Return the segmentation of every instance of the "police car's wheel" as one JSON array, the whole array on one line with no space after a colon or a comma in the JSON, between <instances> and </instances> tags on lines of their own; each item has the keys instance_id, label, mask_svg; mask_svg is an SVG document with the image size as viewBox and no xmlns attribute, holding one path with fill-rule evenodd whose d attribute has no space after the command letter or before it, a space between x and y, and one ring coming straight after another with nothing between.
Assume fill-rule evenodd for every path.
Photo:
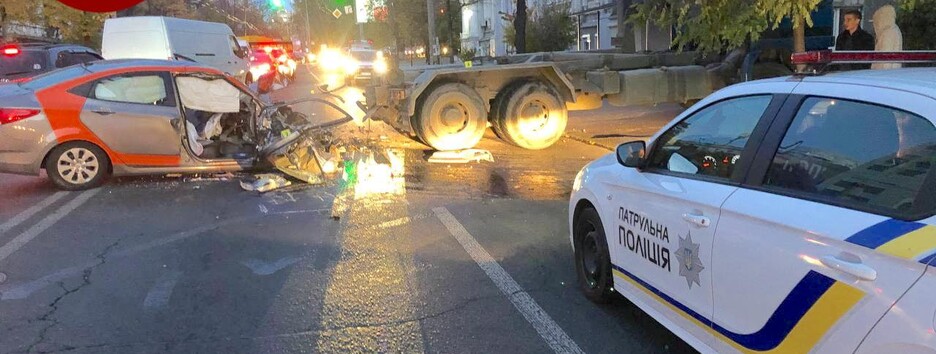
<instances>
[{"instance_id":1,"label":"police car's wheel","mask_svg":"<svg viewBox=\"0 0 936 354\"><path fill-rule=\"evenodd\" d=\"M580 287L588 299L597 303L606 303L611 300L613 293L613 284L609 251L604 231L598 214L595 209L589 208L583 210L575 224L574 233L576 270Z\"/></svg>"},{"instance_id":2,"label":"police car's wheel","mask_svg":"<svg viewBox=\"0 0 936 354\"><path fill-rule=\"evenodd\" d=\"M468 149L473 147L482 139L487 126L484 103L480 96L470 87L461 83L446 83L435 88L428 95L421 99L420 109L414 117L412 123L415 132L424 143L439 151Z\"/></svg>"},{"instance_id":3,"label":"police car's wheel","mask_svg":"<svg viewBox=\"0 0 936 354\"><path fill-rule=\"evenodd\" d=\"M509 143L523 148L537 150L546 148L554 144L563 136L568 120L568 112L564 102L559 93L553 86L540 81L531 80L518 82L509 86L499 94L492 109L490 120L493 128L498 137Z\"/></svg>"},{"instance_id":4,"label":"police car's wheel","mask_svg":"<svg viewBox=\"0 0 936 354\"><path fill-rule=\"evenodd\" d=\"M89 189L102 185L110 171L110 162L105 152L95 145L84 142L70 142L58 146L52 149L45 162L45 169L50 180L59 188L72 191Z\"/></svg>"}]
</instances>

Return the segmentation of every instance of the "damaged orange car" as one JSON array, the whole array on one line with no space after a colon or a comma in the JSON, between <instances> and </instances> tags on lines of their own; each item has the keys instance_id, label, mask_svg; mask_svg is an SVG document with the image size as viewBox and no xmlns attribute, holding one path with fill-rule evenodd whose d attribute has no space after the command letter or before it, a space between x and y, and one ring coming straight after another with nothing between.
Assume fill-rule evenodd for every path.
<instances>
[{"instance_id":1,"label":"damaged orange car","mask_svg":"<svg viewBox=\"0 0 936 354\"><path fill-rule=\"evenodd\" d=\"M43 168L52 182L63 190L81 190L99 186L110 176L239 171L254 168L299 148L307 133L323 126L312 124L307 115L293 111L288 104L270 105L237 80L214 68L191 62L150 60L116 60L77 65L46 73L24 83L0 85L0 172L38 176ZM310 98L301 101L320 101L344 112L341 108L322 99ZM308 159L314 160L314 155L300 154ZM344 121L351 121L346 112Z\"/></svg>"}]
</instances>

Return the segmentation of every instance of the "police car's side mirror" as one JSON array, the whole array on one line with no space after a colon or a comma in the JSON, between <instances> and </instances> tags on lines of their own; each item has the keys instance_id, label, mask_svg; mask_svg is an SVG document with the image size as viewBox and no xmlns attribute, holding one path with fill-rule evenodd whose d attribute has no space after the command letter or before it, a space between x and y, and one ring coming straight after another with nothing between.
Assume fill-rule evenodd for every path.
<instances>
[{"instance_id":1,"label":"police car's side mirror","mask_svg":"<svg viewBox=\"0 0 936 354\"><path fill-rule=\"evenodd\" d=\"M645 141L631 141L633 142L624 143L618 146L616 150L617 159L620 164L626 167L636 168L641 167L645 155L646 145Z\"/></svg>"}]
</instances>

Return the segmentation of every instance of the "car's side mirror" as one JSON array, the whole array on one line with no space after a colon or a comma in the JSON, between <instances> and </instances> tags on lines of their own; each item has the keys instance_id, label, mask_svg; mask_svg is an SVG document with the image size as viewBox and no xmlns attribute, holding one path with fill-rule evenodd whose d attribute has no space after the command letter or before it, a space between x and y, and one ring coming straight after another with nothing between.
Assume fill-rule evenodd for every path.
<instances>
[{"instance_id":1,"label":"car's side mirror","mask_svg":"<svg viewBox=\"0 0 936 354\"><path fill-rule=\"evenodd\" d=\"M249 53L249 50L245 48L241 48L236 51L235 50L235 55L240 58L243 59L247 57Z\"/></svg>"},{"instance_id":2,"label":"car's side mirror","mask_svg":"<svg viewBox=\"0 0 936 354\"><path fill-rule=\"evenodd\" d=\"M636 168L642 166L645 155L646 145L645 141L631 141L633 142L624 143L618 146L616 150L617 159L620 164L626 167L631 167Z\"/></svg>"}]
</instances>

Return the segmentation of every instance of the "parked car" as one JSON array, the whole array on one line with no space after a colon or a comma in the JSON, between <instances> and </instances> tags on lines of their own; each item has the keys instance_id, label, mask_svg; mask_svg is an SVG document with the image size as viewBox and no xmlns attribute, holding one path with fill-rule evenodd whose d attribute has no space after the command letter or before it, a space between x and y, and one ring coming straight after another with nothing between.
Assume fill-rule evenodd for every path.
<instances>
[{"instance_id":1,"label":"parked car","mask_svg":"<svg viewBox=\"0 0 936 354\"><path fill-rule=\"evenodd\" d=\"M258 92L271 91L273 83L278 75L277 64L266 51L260 50L254 50L249 57L250 65L250 77L254 78L255 82L258 84Z\"/></svg>"},{"instance_id":2,"label":"parked car","mask_svg":"<svg viewBox=\"0 0 936 354\"><path fill-rule=\"evenodd\" d=\"M297 67L297 63L295 59L291 57L290 53L282 49L275 48L268 51L269 54L276 64L276 68L284 84L295 80L295 78Z\"/></svg>"},{"instance_id":3,"label":"parked car","mask_svg":"<svg viewBox=\"0 0 936 354\"><path fill-rule=\"evenodd\" d=\"M83 46L70 44L26 43L10 43L0 47L0 83L7 82L22 82L34 76L59 68L103 59L101 55L92 49Z\"/></svg>"},{"instance_id":4,"label":"parked car","mask_svg":"<svg viewBox=\"0 0 936 354\"><path fill-rule=\"evenodd\" d=\"M242 82L249 83L255 79L249 75L248 49L242 46L231 30L226 24L165 17L142 16L144 17L120 17L106 20L103 31L102 54L105 59L169 59L193 61L209 65L237 78Z\"/></svg>"},{"instance_id":5,"label":"parked car","mask_svg":"<svg viewBox=\"0 0 936 354\"><path fill-rule=\"evenodd\" d=\"M271 159L284 156L291 145L299 140L311 125L307 116L282 105L267 105L239 80L207 65L181 61L155 60L113 60L73 66L40 75L25 83L0 85L0 172L36 175L44 168L52 182L63 190L80 190L99 186L109 176L195 172L216 172L246 170Z\"/></svg>"}]
</instances>

